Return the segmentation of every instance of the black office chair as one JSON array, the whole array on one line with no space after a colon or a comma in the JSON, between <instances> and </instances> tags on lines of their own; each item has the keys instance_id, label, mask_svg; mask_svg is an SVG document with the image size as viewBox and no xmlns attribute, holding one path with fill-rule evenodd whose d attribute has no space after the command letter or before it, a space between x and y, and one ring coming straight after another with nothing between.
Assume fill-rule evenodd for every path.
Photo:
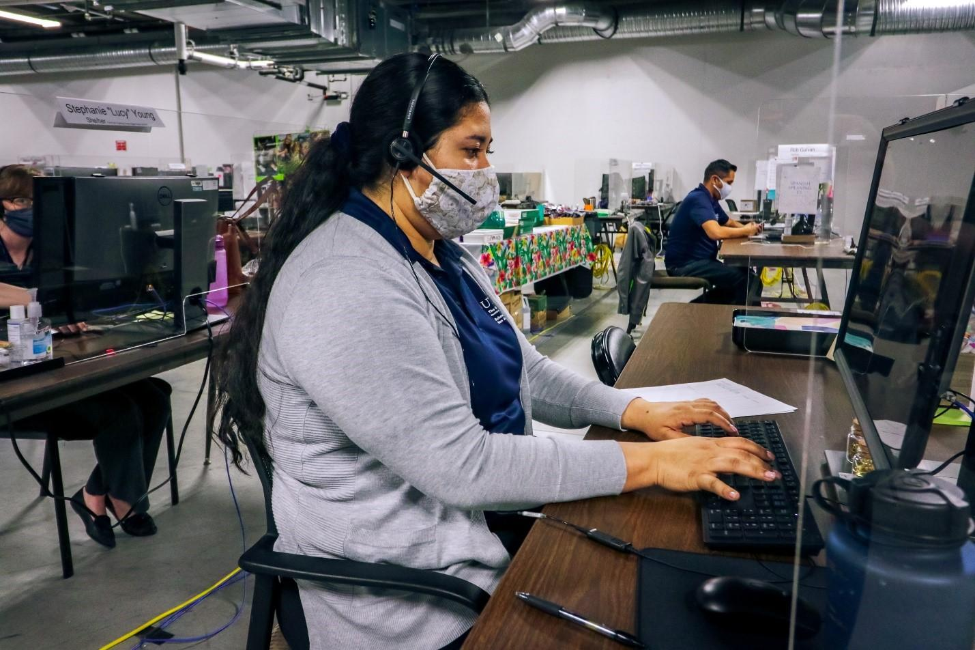
<instances>
[{"instance_id":1,"label":"black office chair","mask_svg":"<svg viewBox=\"0 0 975 650\"><path fill-rule=\"evenodd\" d=\"M292 650L306 650L309 646L306 622L299 598L296 580L389 589L435 596L456 602L480 614L489 600L489 594L476 585L460 578L436 572L391 565L332 559L279 552L273 549L278 535L272 512L272 465L270 456L257 449L250 440L245 440L248 450L262 484L267 522L267 533L240 557L238 566L256 576L246 650L265 650L269 647L274 619L276 615L283 636Z\"/></svg>"},{"instance_id":2,"label":"black office chair","mask_svg":"<svg viewBox=\"0 0 975 650\"><path fill-rule=\"evenodd\" d=\"M636 347L631 336L618 327L611 326L593 336L591 347L592 361L598 377L601 382L609 386L614 386Z\"/></svg>"},{"instance_id":3,"label":"black office chair","mask_svg":"<svg viewBox=\"0 0 975 650\"><path fill-rule=\"evenodd\" d=\"M58 444L60 438L57 431L19 430L14 427L14 436L19 440L45 440L45 448L41 478L46 488L58 498L54 499L55 517L58 536L63 578L70 578L73 574L73 563L67 519L66 506L62 474ZM170 414L166 428L166 443L169 473L174 477L170 484L171 503L175 506L179 501L178 483L176 477L176 458L173 422L170 408ZM155 380L160 388L170 396L172 389L169 384L160 380ZM1 427L0 438L10 438L7 427ZM45 496L45 489L40 489L40 497ZM78 442L78 439L72 438L71 442Z\"/></svg>"},{"instance_id":4,"label":"black office chair","mask_svg":"<svg viewBox=\"0 0 975 650\"><path fill-rule=\"evenodd\" d=\"M735 201L731 199L726 199L726 202L728 207L731 212L736 212L739 210Z\"/></svg>"},{"instance_id":5,"label":"black office chair","mask_svg":"<svg viewBox=\"0 0 975 650\"><path fill-rule=\"evenodd\" d=\"M662 230L662 235L664 239L664 243L666 246L666 238L669 233L669 231L673 218L677 212L682 202L683 201L676 201L662 216L662 222L661 226Z\"/></svg>"},{"instance_id":6,"label":"black office chair","mask_svg":"<svg viewBox=\"0 0 975 650\"><path fill-rule=\"evenodd\" d=\"M711 291L712 287L711 283L707 279L690 276L672 276L663 268L656 268L656 264L650 283L651 289L672 290L702 290L702 295L697 299L700 303L706 300L705 296ZM656 242L652 240L651 244L656 250ZM649 236L653 239L653 235Z\"/></svg>"}]
</instances>

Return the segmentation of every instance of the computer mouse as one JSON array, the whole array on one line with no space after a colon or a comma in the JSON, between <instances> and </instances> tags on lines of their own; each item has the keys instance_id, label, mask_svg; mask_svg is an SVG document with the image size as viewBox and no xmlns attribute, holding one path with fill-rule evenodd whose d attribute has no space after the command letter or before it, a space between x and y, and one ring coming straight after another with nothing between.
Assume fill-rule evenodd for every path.
<instances>
[{"instance_id":1,"label":"computer mouse","mask_svg":"<svg viewBox=\"0 0 975 650\"><path fill-rule=\"evenodd\" d=\"M696 591L697 604L709 619L717 625L743 632L781 636L788 635L791 607L792 592L777 585L761 580L727 576L710 578L703 582ZM803 638L814 636L819 630L822 622L821 616L809 602L800 597L797 604L796 635Z\"/></svg>"}]
</instances>

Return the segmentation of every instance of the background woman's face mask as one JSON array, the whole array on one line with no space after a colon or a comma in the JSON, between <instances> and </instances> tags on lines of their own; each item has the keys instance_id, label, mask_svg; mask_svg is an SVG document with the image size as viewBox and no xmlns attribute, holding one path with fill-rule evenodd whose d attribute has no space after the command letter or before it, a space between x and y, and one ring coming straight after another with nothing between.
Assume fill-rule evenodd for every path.
<instances>
[{"instance_id":1,"label":"background woman's face mask","mask_svg":"<svg viewBox=\"0 0 975 650\"><path fill-rule=\"evenodd\" d=\"M28 207L15 210L6 210L2 216L7 226L15 233L23 237L33 237L34 228L33 207Z\"/></svg>"},{"instance_id":2,"label":"background woman's face mask","mask_svg":"<svg viewBox=\"0 0 975 650\"><path fill-rule=\"evenodd\" d=\"M444 239L453 239L471 232L478 228L490 215L497 205L499 197L499 186L494 166L473 170L449 169L437 169L424 153L424 160L463 192L476 200L474 206L449 188L437 178L433 178L430 185L421 196L417 196L406 176L401 175L418 211Z\"/></svg>"}]
</instances>

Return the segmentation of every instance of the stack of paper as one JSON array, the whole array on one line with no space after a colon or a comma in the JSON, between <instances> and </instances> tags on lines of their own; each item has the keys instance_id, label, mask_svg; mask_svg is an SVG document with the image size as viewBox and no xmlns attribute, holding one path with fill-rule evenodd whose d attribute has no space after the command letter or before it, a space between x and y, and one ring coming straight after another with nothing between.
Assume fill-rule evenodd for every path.
<instances>
[{"instance_id":1,"label":"stack of paper","mask_svg":"<svg viewBox=\"0 0 975 650\"><path fill-rule=\"evenodd\" d=\"M644 388L626 389L626 391L651 402L689 401L707 397L716 402L730 414L732 418L750 417L795 412L796 408L729 380L723 378L711 381Z\"/></svg>"}]
</instances>

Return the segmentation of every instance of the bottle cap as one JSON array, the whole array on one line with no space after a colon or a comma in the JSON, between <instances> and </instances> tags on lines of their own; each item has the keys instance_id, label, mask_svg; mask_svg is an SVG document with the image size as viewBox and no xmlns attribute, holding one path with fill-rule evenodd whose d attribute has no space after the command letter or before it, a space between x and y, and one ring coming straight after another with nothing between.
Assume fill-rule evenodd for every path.
<instances>
[{"instance_id":1,"label":"bottle cap","mask_svg":"<svg viewBox=\"0 0 975 650\"><path fill-rule=\"evenodd\" d=\"M40 302L30 302L27 307L27 318L41 318L42 314L42 308Z\"/></svg>"},{"instance_id":2,"label":"bottle cap","mask_svg":"<svg viewBox=\"0 0 975 650\"><path fill-rule=\"evenodd\" d=\"M215 240L215 250L225 250L224 238L220 235L216 235Z\"/></svg>"},{"instance_id":3,"label":"bottle cap","mask_svg":"<svg viewBox=\"0 0 975 650\"><path fill-rule=\"evenodd\" d=\"M12 305L10 308L10 319L15 320L21 320L25 319L25 305Z\"/></svg>"}]
</instances>

